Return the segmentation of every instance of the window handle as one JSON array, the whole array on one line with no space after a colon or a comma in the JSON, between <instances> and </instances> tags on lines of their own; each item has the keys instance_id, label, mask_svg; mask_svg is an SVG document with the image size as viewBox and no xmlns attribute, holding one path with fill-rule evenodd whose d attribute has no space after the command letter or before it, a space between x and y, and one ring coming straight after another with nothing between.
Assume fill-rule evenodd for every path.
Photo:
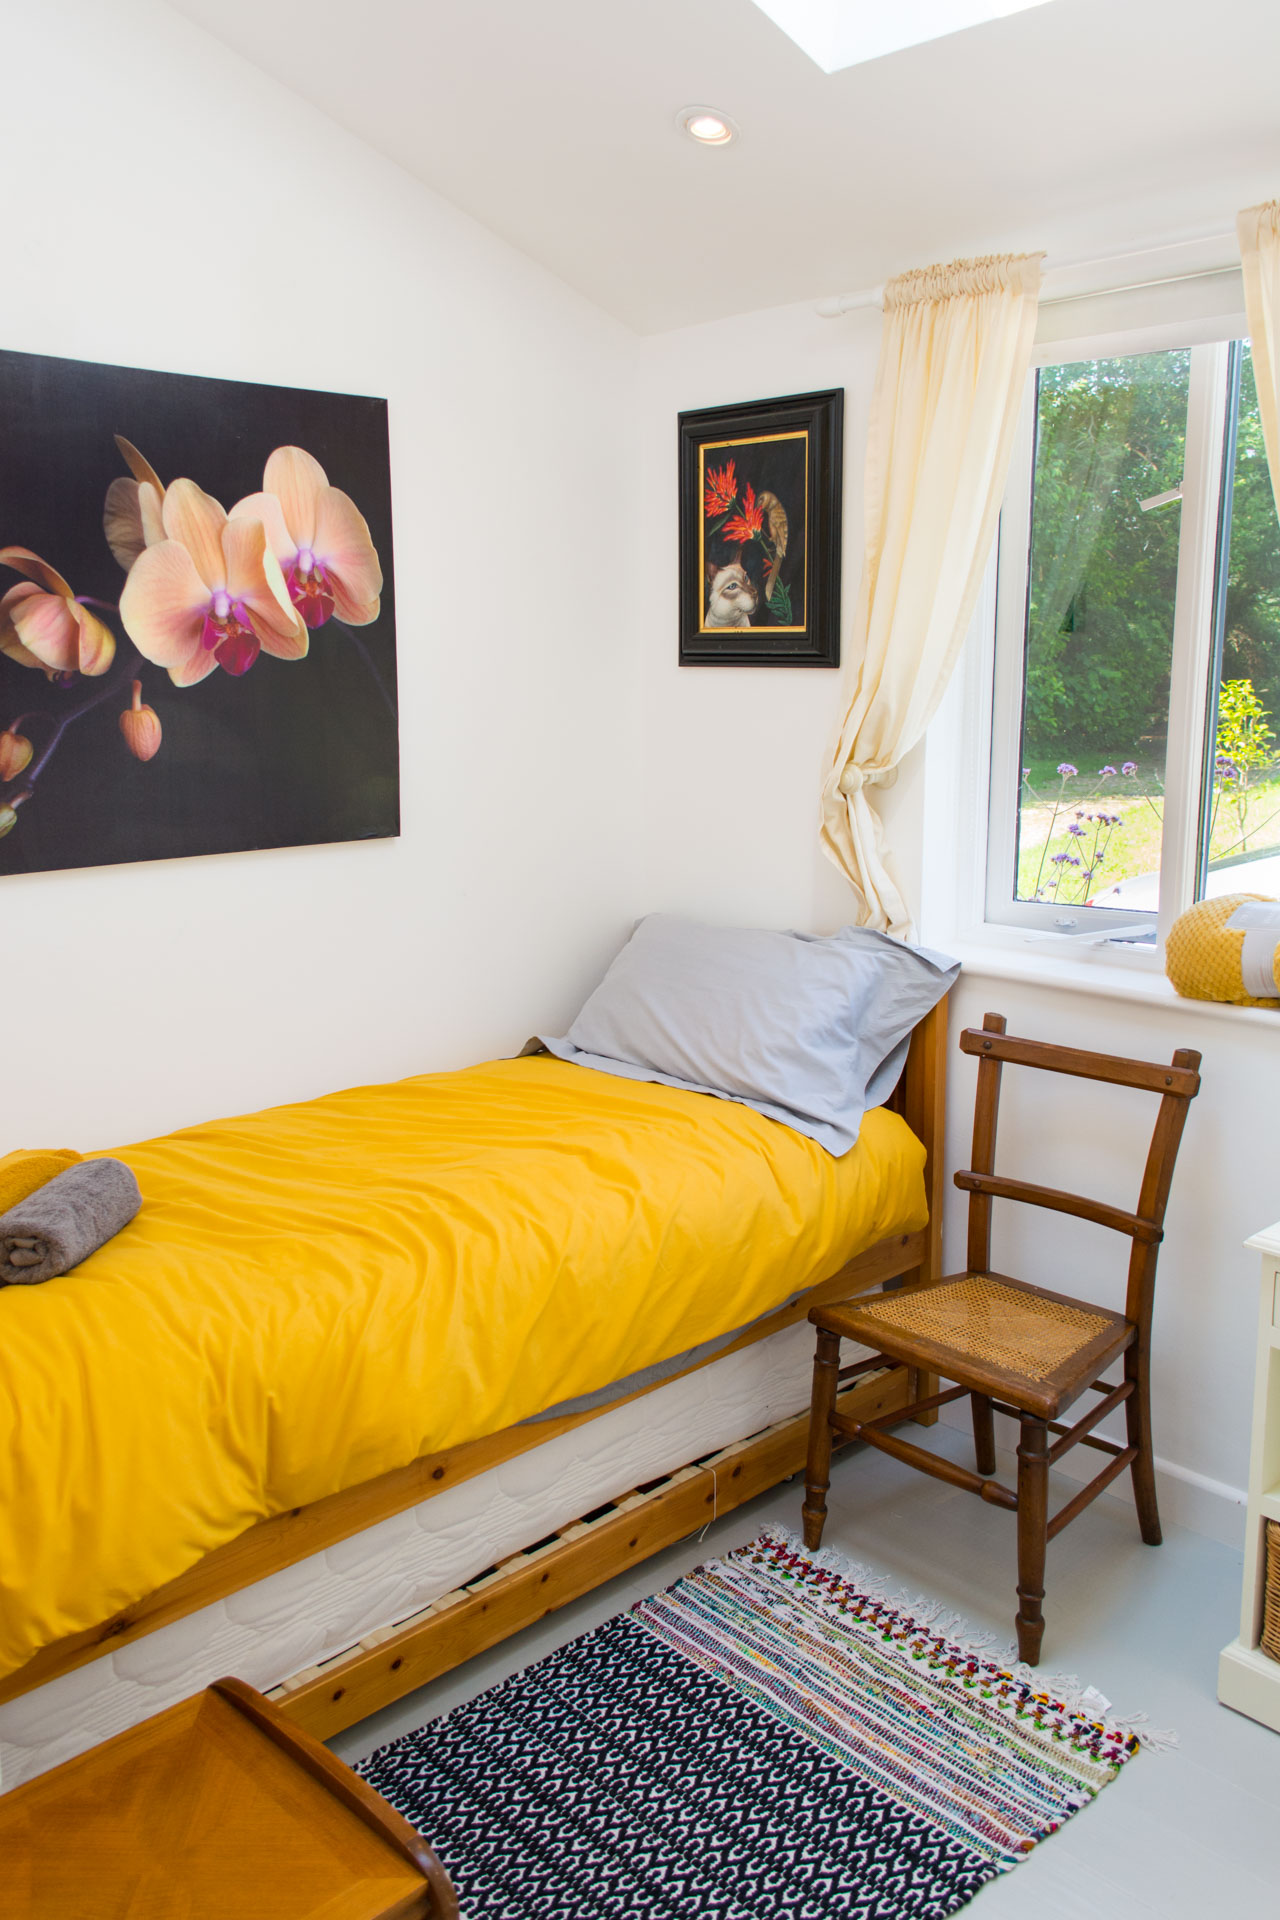
<instances>
[{"instance_id":1,"label":"window handle","mask_svg":"<svg viewBox=\"0 0 1280 1920\"><path fill-rule=\"evenodd\" d=\"M1146 513L1166 506L1175 501L1181 501L1183 493L1183 482L1175 487L1139 502L1140 510Z\"/></svg>"}]
</instances>

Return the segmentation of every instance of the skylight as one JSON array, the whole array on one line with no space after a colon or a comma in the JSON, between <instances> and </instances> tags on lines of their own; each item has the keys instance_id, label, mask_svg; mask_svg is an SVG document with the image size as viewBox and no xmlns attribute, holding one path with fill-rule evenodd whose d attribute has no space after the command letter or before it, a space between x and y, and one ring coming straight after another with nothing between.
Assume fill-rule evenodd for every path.
<instances>
[{"instance_id":1,"label":"skylight","mask_svg":"<svg viewBox=\"0 0 1280 1920\"><path fill-rule=\"evenodd\" d=\"M1049 0L892 0L892 5L883 0L754 0L755 4L816 63L830 73L981 24L1046 4Z\"/></svg>"}]
</instances>

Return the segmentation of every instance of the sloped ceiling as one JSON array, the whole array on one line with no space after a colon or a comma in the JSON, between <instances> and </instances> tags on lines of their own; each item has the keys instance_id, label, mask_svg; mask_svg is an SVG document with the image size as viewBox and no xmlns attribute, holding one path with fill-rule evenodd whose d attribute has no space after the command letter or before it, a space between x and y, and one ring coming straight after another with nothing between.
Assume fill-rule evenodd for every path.
<instances>
[{"instance_id":1,"label":"sloped ceiling","mask_svg":"<svg viewBox=\"0 0 1280 1920\"><path fill-rule=\"evenodd\" d=\"M1238 207L1280 193L1280 0L1060 0L835 74L825 74L749 0L220 0L171 0L186 15L640 332L659 330L864 286L906 267L994 248L1047 246L1060 255L1228 230ZM676 110L693 103L718 106L740 125L741 140L724 149L700 149L675 127Z\"/></svg>"}]
</instances>

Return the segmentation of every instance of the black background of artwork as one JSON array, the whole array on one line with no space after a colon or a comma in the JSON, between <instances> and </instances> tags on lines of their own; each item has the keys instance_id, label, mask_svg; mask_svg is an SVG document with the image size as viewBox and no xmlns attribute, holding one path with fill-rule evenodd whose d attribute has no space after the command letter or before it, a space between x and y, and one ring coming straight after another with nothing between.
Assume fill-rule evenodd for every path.
<instances>
[{"instance_id":1,"label":"black background of artwork","mask_svg":"<svg viewBox=\"0 0 1280 1920\"><path fill-rule=\"evenodd\" d=\"M843 460L843 390L837 389L680 413L678 424L679 460L679 664L837 667L840 656L839 636ZM700 557L700 536L703 513L700 450L704 443L787 432L804 429L808 436L808 494L806 623L803 631L789 633L772 623L746 628L704 629L705 586ZM710 464L723 465L719 449ZM796 553L794 578L802 578Z\"/></svg>"},{"instance_id":2,"label":"black background of artwork","mask_svg":"<svg viewBox=\"0 0 1280 1920\"><path fill-rule=\"evenodd\" d=\"M398 726L349 633L330 622L311 633L308 657L289 663L261 653L247 674L235 679L219 668L195 687L175 688L162 668L145 662L138 678L164 729L160 753L145 765L128 753L117 724L130 687L71 725L0 848L0 875L250 849L390 836L399 832ZM186 475L226 506L261 488L266 457L280 444L302 445L353 499L367 521L385 575L380 616L359 633L395 709L396 672L387 409L384 400L116 367L0 351L0 545L25 545L61 572L75 592L117 602L125 579L102 534L102 506L110 480L128 472L112 440L117 431L134 443L166 483ZM80 677L65 691L0 654L0 729L32 708L60 717L106 682ZM107 618L118 640L113 682L130 650L119 621ZM29 734L38 755L45 734L34 720ZM0 568L0 594L21 577Z\"/></svg>"},{"instance_id":3,"label":"black background of artwork","mask_svg":"<svg viewBox=\"0 0 1280 1920\"><path fill-rule=\"evenodd\" d=\"M805 506L805 470L807 443L799 439L743 443L706 452L704 462L706 472L723 468L732 459L738 484L738 504L729 519L741 511L746 485L753 485L757 499L762 492L773 491L788 516L788 548L778 576L791 592L792 618L785 625L805 626L804 544L807 534ZM778 626L765 598L766 558L759 543L726 542L721 531L706 536L705 557L719 568L740 560L758 593L758 602L751 628ZM704 617L709 593L704 589Z\"/></svg>"}]
</instances>

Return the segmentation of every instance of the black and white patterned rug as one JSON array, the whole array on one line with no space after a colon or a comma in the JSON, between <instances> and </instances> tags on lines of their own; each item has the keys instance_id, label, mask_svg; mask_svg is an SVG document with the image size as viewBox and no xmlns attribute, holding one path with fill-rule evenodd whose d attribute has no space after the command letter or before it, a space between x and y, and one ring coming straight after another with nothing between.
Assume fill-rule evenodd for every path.
<instances>
[{"instance_id":1,"label":"black and white patterned rug","mask_svg":"<svg viewBox=\"0 0 1280 1920\"><path fill-rule=\"evenodd\" d=\"M1139 1745L1133 1736L1044 1689L1026 1669L1008 1669L932 1631L829 1554L812 1555L773 1528L745 1548L695 1570L673 1586L448 1714L374 1753L358 1771L435 1846L456 1887L464 1920L921 1920L951 1914L1106 1786Z\"/></svg>"}]
</instances>

